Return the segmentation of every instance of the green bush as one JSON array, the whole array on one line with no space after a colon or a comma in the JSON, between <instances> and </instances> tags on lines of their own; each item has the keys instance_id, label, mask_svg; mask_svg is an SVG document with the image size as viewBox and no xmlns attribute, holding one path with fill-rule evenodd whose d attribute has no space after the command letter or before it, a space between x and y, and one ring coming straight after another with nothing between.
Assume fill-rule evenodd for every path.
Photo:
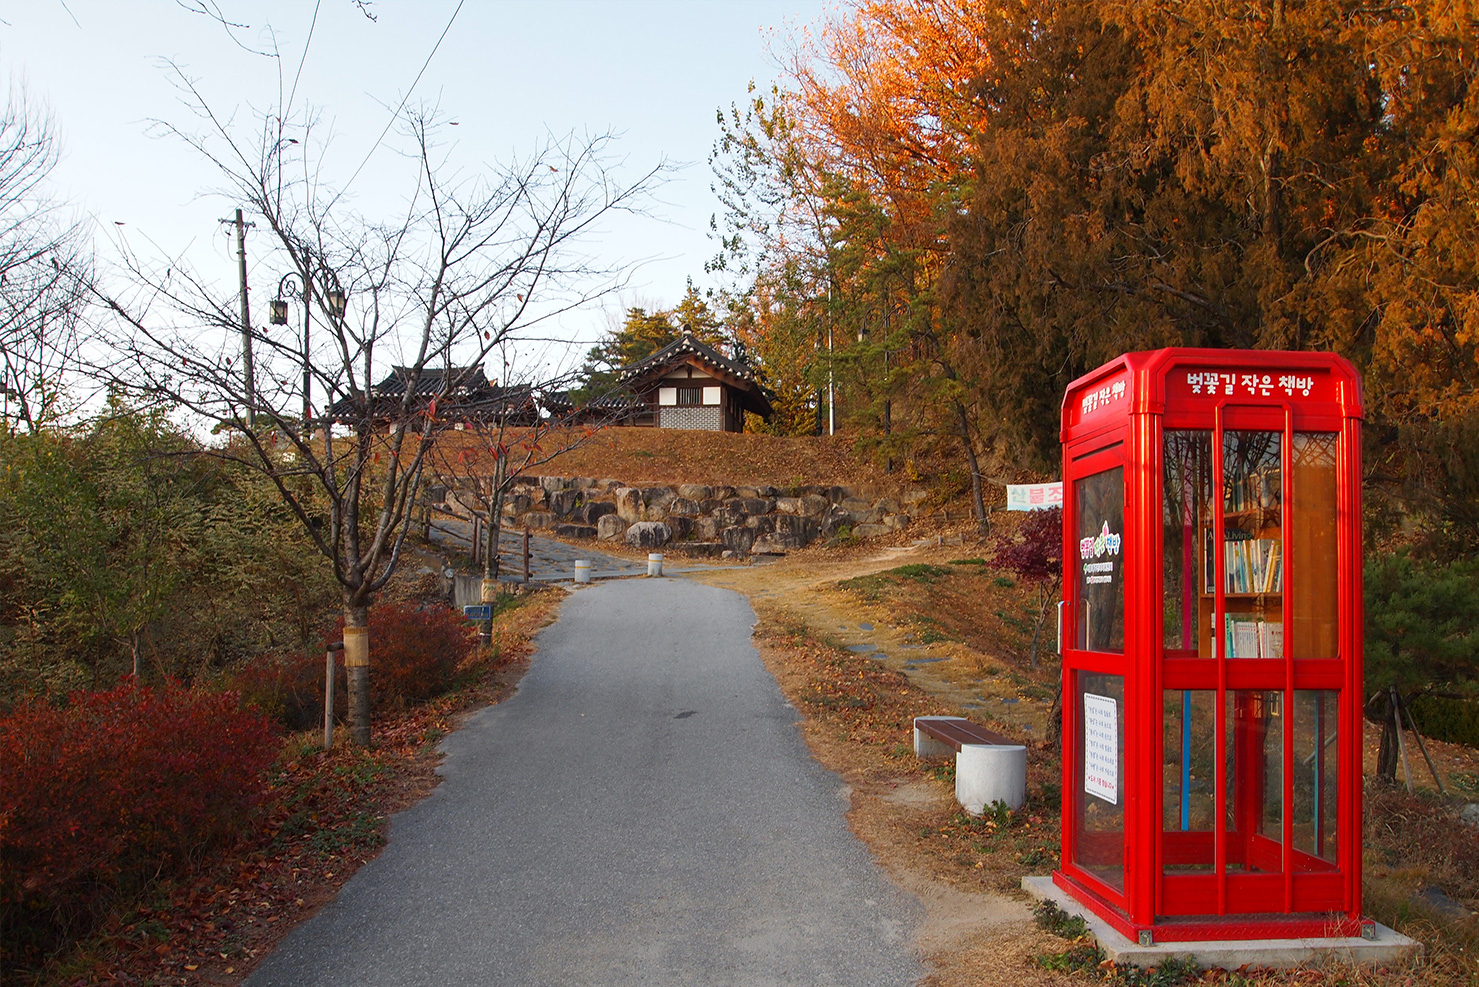
<instances>
[{"instance_id":1,"label":"green bush","mask_svg":"<svg viewBox=\"0 0 1479 987\"><path fill-rule=\"evenodd\" d=\"M1419 695L1412 698L1409 705L1416 726L1423 735L1438 740L1479 748L1479 701L1426 695Z\"/></svg>"}]
</instances>

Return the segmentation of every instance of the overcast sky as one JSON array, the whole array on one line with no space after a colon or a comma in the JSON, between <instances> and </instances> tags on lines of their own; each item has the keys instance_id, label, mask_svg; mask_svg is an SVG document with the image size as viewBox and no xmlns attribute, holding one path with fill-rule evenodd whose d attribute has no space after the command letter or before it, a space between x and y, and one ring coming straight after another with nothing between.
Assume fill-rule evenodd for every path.
<instances>
[{"instance_id":1,"label":"overcast sky","mask_svg":"<svg viewBox=\"0 0 1479 987\"><path fill-rule=\"evenodd\" d=\"M291 81L312 30L295 101L321 107L335 134L328 165L334 184L343 183L376 144L391 115L431 56L411 98L437 102L447 118L458 120L456 158L465 165L507 160L554 134L614 131L631 178L664 160L682 166L662 190L656 220L635 220L610 230L592 249L604 264L644 261L621 304L677 302L687 277L706 287L703 263L715 250L705 231L714 203L707 156L717 136L716 109L744 100L750 79L764 86L776 75L774 56L788 32L816 22L833 4L817 0L462 0L402 0L373 0L368 20L351 0L203 0L239 26L232 32L189 9L196 0L0 0L0 67L10 84L49 108L62 139L63 161L55 175L58 191L95 219L101 237L126 236L131 248L172 256L186 253L203 275L218 267L224 284L235 279L234 257L220 220L233 203L203 193L220 185L209 165L180 144L149 135L150 120L190 123L165 61L170 60L195 79L212 106L244 115L276 103L280 70ZM357 210L369 216L393 216L405 192L385 180L395 164L381 149L351 188ZM608 326L605 315L592 312L566 317L561 332L590 341ZM253 269L254 309L281 272ZM239 46L268 47L269 30L283 56L277 61L251 54Z\"/></svg>"}]
</instances>

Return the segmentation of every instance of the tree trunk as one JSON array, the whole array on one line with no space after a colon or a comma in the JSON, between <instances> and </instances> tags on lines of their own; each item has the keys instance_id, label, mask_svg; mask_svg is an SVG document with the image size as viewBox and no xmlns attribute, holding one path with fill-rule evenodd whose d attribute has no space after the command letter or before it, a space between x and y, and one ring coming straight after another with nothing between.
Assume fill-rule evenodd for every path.
<instances>
[{"instance_id":1,"label":"tree trunk","mask_svg":"<svg viewBox=\"0 0 1479 987\"><path fill-rule=\"evenodd\" d=\"M484 578L497 581L500 573L500 544L506 476L506 458L500 455L496 458L492 492L488 499L489 509L489 517L487 527L487 550L484 567Z\"/></svg>"},{"instance_id":2,"label":"tree trunk","mask_svg":"<svg viewBox=\"0 0 1479 987\"><path fill-rule=\"evenodd\" d=\"M1377 696L1367 709L1368 718L1373 715L1381 725L1381 746L1377 748L1377 780L1386 781L1396 785L1396 764L1398 764L1398 747L1396 747L1396 726L1392 721L1392 702L1384 693Z\"/></svg>"},{"instance_id":3,"label":"tree trunk","mask_svg":"<svg viewBox=\"0 0 1479 987\"><path fill-rule=\"evenodd\" d=\"M345 658L348 693L348 718L351 742L359 746L368 747L371 741L370 718L369 649L368 606L345 604Z\"/></svg>"},{"instance_id":4,"label":"tree trunk","mask_svg":"<svg viewBox=\"0 0 1479 987\"><path fill-rule=\"evenodd\" d=\"M973 514L978 526L981 537L986 537L989 533L989 528L984 501L983 484L978 460L970 432L968 416L964 406L957 401L955 408L959 435L967 460L971 481Z\"/></svg>"},{"instance_id":5,"label":"tree trunk","mask_svg":"<svg viewBox=\"0 0 1479 987\"><path fill-rule=\"evenodd\" d=\"M1038 615L1035 624L1030 657L1030 668L1036 670L1039 665L1039 649L1043 627L1052 599L1052 593L1043 589Z\"/></svg>"}]
</instances>

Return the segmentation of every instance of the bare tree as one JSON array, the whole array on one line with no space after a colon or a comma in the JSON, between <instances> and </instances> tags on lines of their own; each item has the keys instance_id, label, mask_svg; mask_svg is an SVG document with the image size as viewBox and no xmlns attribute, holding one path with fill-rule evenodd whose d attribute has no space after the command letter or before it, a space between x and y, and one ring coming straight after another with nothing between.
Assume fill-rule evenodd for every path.
<instances>
[{"instance_id":1,"label":"bare tree","mask_svg":"<svg viewBox=\"0 0 1479 987\"><path fill-rule=\"evenodd\" d=\"M161 272L128 255L133 288L127 296L103 295L119 326L109 379L183 409L225 434L212 453L266 475L333 569L342 593L353 739L369 743L368 610L397 567L429 452L437 435L453 423L457 396L470 383L453 369L478 367L492 350L532 339L555 317L620 286L619 274L598 269L577 251L583 236L611 211L637 208L657 178L657 170L618 184L608 166L610 135L548 141L529 158L463 175L449 161L431 110L402 114L405 159L416 165L407 179L404 211L390 222L376 222L351 209L349 199L325 180L324 146L312 116L289 122L268 111L248 139L181 80L201 120L199 132L161 125L218 166L225 197L243 205L256 225L254 240L266 239L310 311L303 333L243 322L241 299L213 287L182 264Z\"/></svg>"},{"instance_id":2,"label":"bare tree","mask_svg":"<svg viewBox=\"0 0 1479 987\"><path fill-rule=\"evenodd\" d=\"M34 432L61 415L64 375L73 368L77 357L78 319L85 306L93 269L80 224L67 218L48 192L47 181L57 159L57 146L50 118L28 103L23 92L11 91L0 114L0 399L4 408L4 428L16 421L23 430Z\"/></svg>"}]
</instances>

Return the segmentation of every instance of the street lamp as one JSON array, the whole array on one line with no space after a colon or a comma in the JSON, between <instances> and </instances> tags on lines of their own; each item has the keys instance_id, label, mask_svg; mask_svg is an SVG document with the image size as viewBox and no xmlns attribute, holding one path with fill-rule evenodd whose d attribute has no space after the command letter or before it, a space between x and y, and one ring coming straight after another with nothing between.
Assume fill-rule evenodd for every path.
<instances>
[{"instance_id":1,"label":"street lamp","mask_svg":"<svg viewBox=\"0 0 1479 987\"><path fill-rule=\"evenodd\" d=\"M303 369L303 417L305 431L311 428L311 380L310 335L312 295L312 274L307 277L297 272L289 272L280 279L276 297L269 302L269 322L274 325L286 325L288 310L287 295L301 293L303 312L302 349ZM315 273L321 284L325 307L331 319L342 320L347 308L347 295L340 285L335 273L321 263ZM305 269L312 270L311 258L305 264Z\"/></svg>"}]
</instances>

